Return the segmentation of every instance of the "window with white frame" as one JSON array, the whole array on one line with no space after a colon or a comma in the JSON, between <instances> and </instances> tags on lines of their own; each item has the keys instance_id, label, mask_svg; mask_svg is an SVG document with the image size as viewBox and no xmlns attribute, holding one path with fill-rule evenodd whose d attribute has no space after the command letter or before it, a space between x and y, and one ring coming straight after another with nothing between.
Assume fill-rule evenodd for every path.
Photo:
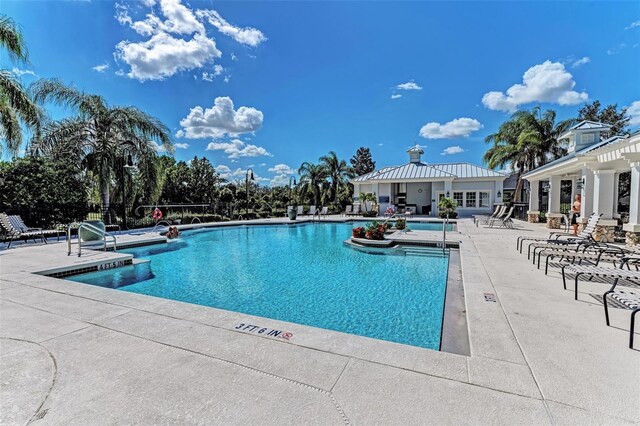
<instances>
[{"instance_id":1,"label":"window with white frame","mask_svg":"<svg viewBox=\"0 0 640 426\"><path fill-rule=\"evenodd\" d=\"M462 207L463 205L463 199L464 193L462 192L455 192L454 191L453 196L454 201L456 201L458 207Z\"/></svg>"},{"instance_id":2,"label":"window with white frame","mask_svg":"<svg viewBox=\"0 0 640 426\"><path fill-rule=\"evenodd\" d=\"M595 134L593 133L589 133L585 134L582 134L581 137L581 143L593 143L595 140Z\"/></svg>"},{"instance_id":3,"label":"window with white frame","mask_svg":"<svg viewBox=\"0 0 640 426\"><path fill-rule=\"evenodd\" d=\"M453 197L452 197L457 204L457 207L462 209L471 208L476 208L489 209L491 206L491 191L488 191L457 191L453 192ZM439 193L439 198L444 197L444 193Z\"/></svg>"},{"instance_id":4,"label":"window with white frame","mask_svg":"<svg viewBox=\"0 0 640 426\"><path fill-rule=\"evenodd\" d=\"M476 207L476 200L477 202L476 192L473 192L469 191L465 193L465 207L468 208L472 208Z\"/></svg>"},{"instance_id":5,"label":"window with white frame","mask_svg":"<svg viewBox=\"0 0 640 426\"><path fill-rule=\"evenodd\" d=\"M490 199L489 192L479 192L479 203L478 207L482 208L486 208L490 207L489 205Z\"/></svg>"}]
</instances>

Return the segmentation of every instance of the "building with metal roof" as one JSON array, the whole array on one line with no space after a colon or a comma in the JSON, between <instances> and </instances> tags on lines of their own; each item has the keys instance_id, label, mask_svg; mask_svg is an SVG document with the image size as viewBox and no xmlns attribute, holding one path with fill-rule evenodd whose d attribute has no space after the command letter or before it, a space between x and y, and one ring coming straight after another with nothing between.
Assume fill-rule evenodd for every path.
<instances>
[{"instance_id":1,"label":"building with metal roof","mask_svg":"<svg viewBox=\"0 0 640 426\"><path fill-rule=\"evenodd\" d=\"M526 173L523 177L530 182L529 220L533 222L539 221L541 206L547 218L547 226L551 228L559 227L561 216L570 208L571 202L563 205L561 200L565 199L574 200L576 195L581 194L580 221L585 221L593 213L602 214L599 224L607 230L601 232L600 238L606 242L612 239L613 229L621 228L636 236L630 236L630 241L640 241L640 133L607 137L602 136L610 132L611 126L601 123L584 121L572 127L560 137L569 150L567 155Z\"/></svg>"},{"instance_id":2,"label":"building with metal roof","mask_svg":"<svg viewBox=\"0 0 640 426\"><path fill-rule=\"evenodd\" d=\"M468 215L492 211L494 204L502 204L502 184L506 174L468 163L458 163L430 164L422 161L423 149L417 145L407 150L410 162L397 166L386 167L352 179L356 201L363 193L376 193L380 213L384 213L389 206L393 205L401 211L408 210L418 214L437 215L437 200L443 197L450 197L457 201L459 215Z\"/></svg>"}]
</instances>

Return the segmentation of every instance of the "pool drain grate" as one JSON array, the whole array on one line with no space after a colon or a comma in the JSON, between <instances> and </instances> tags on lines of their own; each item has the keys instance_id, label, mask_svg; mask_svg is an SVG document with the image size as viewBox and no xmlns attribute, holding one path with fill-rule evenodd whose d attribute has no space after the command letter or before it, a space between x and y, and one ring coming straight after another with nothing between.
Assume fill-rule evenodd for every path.
<instances>
[{"instance_id":1,"label":"pool drain grate","mask_svg":"<svg viewBox=\"0 0 640 426\"><path fill-rule=\"evenodd\" d=\"M484 293L484 295L485 301L490 302L497 302L497 300L495 294L489 293Z\"/></svg>"},{"instance_id":2,"label":"pool drain grate","mask_svg":"<svg viewBox=\"0 0 640 426\"><path fill-rule=\"evenodd\" d=\"M48 413L48 409L45 409L39 412L33 417L32 421L40 420L40 419L44 418L47 413Z\"/></svg>"}]
</instances>

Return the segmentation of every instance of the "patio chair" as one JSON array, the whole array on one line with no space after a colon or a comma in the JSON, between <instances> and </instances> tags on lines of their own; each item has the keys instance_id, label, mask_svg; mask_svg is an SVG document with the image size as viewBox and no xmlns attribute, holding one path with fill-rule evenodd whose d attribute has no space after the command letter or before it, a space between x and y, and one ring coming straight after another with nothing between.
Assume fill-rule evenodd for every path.
<instances>
[{"instance_id":1,"label":"patio chair","mask_svg":"<svg viewBox=\"0 0 640 426\"><path fill-rule=\"evenodd\" d=\"M328 214L328 207L324 206L326 207L322 207L321 211L319 213L320 216L325 216L325 218Z\"/></svg>"},{"instance_id":2,"label":"patio chair","mask_svg":"<svg viewBox=\"0 0 640 426\"><path fill-rule=\"evenodd\" d=\"M297 206L297 216L302 216L304 212L304 207L302 206Z\"/></svg>"},{"instance_id":3,"label":"patio chair","mask_svg":"<svg viewBox=\"0 0 640 426\"><path fill-rule=\"evenodd\" d=\"M533 241L531 242L547 241L551 239L556 239L562 236L569 237L574 237L576 236L568 232L556 231L550 232L550 233L548 238L529 237L522 235L517 238L517 250L522 251L524 241ZM585 229L593 227L594 231L597 223L596 219L599 220L599 216L594 212L589 218Z\"/></svg>"},{"instance_id":4,"label":"patio chair","mask_svg":"<svg viewBox=\"0 0 640 426\"><path fill-rule=\"evenodd\" d=\"M592 266L597 266L602 262L612 263L615 268L629 252L617 246L601 245L597 245L583 245L582 248L574 247L557 247L541 250L538 255L537 268L540 269L541 259L545 255L545 274L547 276L550 262L554 260L559 263L565 263L561 265L562 272L567 265L576 264L585 264Z\"/></svg>"},{"instance_id":5,"label":"patio chair","mask_svg":"<svg viewBox=\"0 0 640 426\"><path fill-rule=\"evenodd\" d=\"M314 216L317 213L317 209L315 205L311 205L309 209L308 215Z\"/></svg>"},{"instance_id":6,"label":"patio chair","mask_svg":"<svg viewBox=\"0 0 640 426\"><path fill-rule=\"evenodd\" d=\"M355 204L353 207L352 215L356 216L361 214L360 213L361 205L359 204Z\"/></svg>"},{"instance_id":7,"label":"patio chair","mask_svg":"<svg viewBox=\"0 0 640 426\"><path fill-rule=\"evenodd\" d=\"M632 310L630 320L630 325L629 348L633 349L633 345L635 330L635 316L640 310L640 294L630 291L615 290L619 280L616 278L611 288L602 295L605 315L606 325L610 326L607 297L609 296L626 307Z\"/></svg>"},{"instance_id":8,"label":"patio chair","mask_svg":"<svg viewBox=\"0 0 640 426\"><path fill-rule=\"evenodd\" d=\"M628 280L640 284L640 270L622 269L626 266L628 266L630 261L640 262L640 257L634 256L623 258L618 268L610 268L599 266L568 265L563 271L562 275L564 288L566 289L566 273L570 273L574 274L574 282L575 286L574 293L574 299L578 300L578 282L580 276L589 276L591 281L594 277L605 278L614 278L614 284L617 284L620 279Z\"/></svg>"},{"instance_id":9,"label":"patio chair","mask_svg":"<svg viewBox=\"0 0 640 426\"><path fill-rule=\"evenodd\" d=\"M596 228L602 214L598 215L592 215L584 229L576 236L572 235L570 236L559 234L555 238L547 239L546 241L538 242L535 241L529 244L528 249L527 258L531 260L531 253L533 247L533 260L535 264L536 253L538 249L543 249L555 245L575 245L580 246L585 244L596 243L592 235Z\"/></svg>"},{"instance_id":10,"label":"patio chair","mask_svg":"<svg viewBox=\"0 0 640 426\"><path fill-rule=\"evenodd\" d=\"M491 218L487 221L487 224L491 227L496 220L502 220L505 216L507 213L507 207L505 204L501 209L499 213L495 216Z\"/></svg>"},{"instance_id":11,"label":"patio chair","mask_svg":"<svg viewBox=\"0 0 640 426\"><path fill-rule=\"evenodd\" d=\"M478 215L472 215L473 220L475 225L478 226L478 223L482 220L487 220L496 216L499 214L500 210L503 206L499 205L496 205L496 207L494 211L491 215L482 214Z\"/></svg>"},{"instance_id":12,"label":"patio chair","mask_svg":"<svg viewBox=\"0 0 640 426\"><path fill-rule=\"evenodd\" d=\"M42 231L45 236L49 235L53 235L57 237L58 241L60 236L60 231L56 229L52 229L44 230L41 228L33 228L27 226L19 215L8 215L9 222L13 225L14 228L22 232L38 231Z\"/></svg>"},{"instance_id":13,"label":"patio chair","mask_svg":"<svg viewBox=\"0 0 640 426\"><path fill-rule=\"evenodd\" d=\"M47 243L46 239L42 230L21 231L13 227L13 226L9 220L9 216L4 213L0 213L0 225L5 232L7 238L9 238L9 243L7 247L9 249L13 240L17 238L32 238L36 243L36 237L40 238L45 244Z\"/></svg>"},{"instance_id":14,"label":"patio chair","mask_svg":"<svg viewBox=\"0 0 640 426\"><path fill-rule=\"evenodd\" d=\"M345 207L345 211L343 212L343 216L347 216L352 215L353 209L353 205L348 205Z\"/></svg>"},{"instance_id":15,"label":"patio chair","mask_svg":"<svg viewBox=\"0 0 640 426\"><path fill-rule=\"evenodd\" d=\"M508 228L512 228L513 227L513 223L512 216L515 208L513 205L509 210L505 217L498 219L498 218L491 220L490 225L488 226L492 228L495 223L498 222L500 223L500 227Z\"/></svg>"}]
</instances>

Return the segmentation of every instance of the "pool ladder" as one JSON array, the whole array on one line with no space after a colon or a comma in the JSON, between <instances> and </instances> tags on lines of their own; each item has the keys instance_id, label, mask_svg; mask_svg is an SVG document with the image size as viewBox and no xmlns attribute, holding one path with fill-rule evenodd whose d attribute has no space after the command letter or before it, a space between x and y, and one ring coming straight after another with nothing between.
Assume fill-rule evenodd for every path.
<instances>
[{"instance_id":1,"label":"pool ladder","mask_svg":"<svg viewBox=\"0 0 640 426\"><path fill-rule=\"evenodd\" d=\"M113 248L114 252L117 251L117 242L115 236L95 226L88 223L81 223L78 228L78 257L81 257L82 253L82 241L80 236L80 232L83 228L92 233L102 237L103 243L103 250L107 252L107 237L111 238L113 242ZM72 248L71 233L72 228L70 225L67 230L67 234L68 256L71 255Z\"/></svg>"}]
</instances>

